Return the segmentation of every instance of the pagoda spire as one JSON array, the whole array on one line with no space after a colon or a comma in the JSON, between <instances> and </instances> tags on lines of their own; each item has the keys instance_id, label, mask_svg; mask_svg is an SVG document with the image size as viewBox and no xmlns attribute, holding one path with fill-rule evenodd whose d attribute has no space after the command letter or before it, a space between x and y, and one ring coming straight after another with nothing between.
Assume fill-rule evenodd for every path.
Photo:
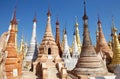
<instances>
[{"instance_id":1,"label":"pagoda spire","mask_svg":"<svg viewBox=\"0 0 120 79\"><path fill-rule=\"evenodd\" d=\"M88 19L88 16L86 14L86 4L85 0L84 1L84 14L83 18L84 24L83 23L84 28L83 37L83 46L82 44L83 47L87 45L91 45L92 46L91 38L90 37L88 29L88 21L87 23Z\"/></svg>"},{"instance_id":2,"label":"pagoda spire","mask_svg":"<svg viewBox=\"0 0 120 79\"><path fill-rule=\"evenodd\" d=\"M51 55L55 57L59 55L58 47L53 36L51 26L51 13L49 8L48 7L47 18L46 29L44 35L44 36L40 45L39 49L39 53L36 61L39 61L40 57L41 59L41 54L43 56L44 55L48 55L46 56Z\"/></svg>"},{"instance_id":3,"label":"pagoda spire","mask_svg":"<svg viewBox=\"0 0 120 79\"><path fill-rule=\"evenodd\" d=\"M58 47L59 51L59 54L61 58L62 56L62 52L60 44L60 34L59 23L58 18L57 16L56 27L56 37L55 41Z\"/></svg>"},{"instance_id":4,"label":"pagoda spire","mask_svg":"<svg viewBox=\"0 0 120 79\"><path fill-rule=\"evenodd\" d=\"M107 70L104 63L98 56L96 53L91 41L91 40L88 28L88 24L87 22L88 18L86 14L86 4L84 0L84 14L83 19L84 23L83 25L84 29L83 34L83 42L81 52L80 57L77 62L76 66L73 70L73 72L72 70L73 74L78 75L87 75L91 76L95 75L93 76L98 76L98 72L100 76L101 75L105 75L107 72ZM87 73L86 71L87 69Z\"/></svg>"},{"instance_id":5,"label":"pagoda spire","mask_svg":"<svg viewBox=\"0 0 120 79\"><path fill-rule=\"evenodd\" d=\"M33 29L32 34L31 43L36 43L36 23L37 25L36 13L35 13L33 21Z\"/></svg>"},{"instance_id":6,"label":"pagoda spire","mask_svg":"<svg viewBox=\"0 0 120 79\"><path fill-rule=\"evenodd\" d=\"M18 23L16 17L16 5L13 13L13 17L11 21L10 22L10 29L13 29L11 28L15 29L16 34L15 35L15 46L17 51L18 51L17 47L18 49L17 42L17 37L18 27Z\"/></svg>"},{"instance_id":7,"label":"pagoda spire","mask_svg":"<svg viewBox=\"0 0 120 79\"><path fill-rule=\"evenodd\" d=\"M106 63L107 65L110 64L113 54L112 50L110 49L107 43L103 33L102 31L102 27L101 22L99 16L98 19L98 31L99 29L98 34L98 38L97 42L98 40L97 44L98 42L97 46L98 44L97 49L97 53L101 52L100 51L100 49L103 53L104 54L106 55Z\"/></svg>"},{"instance_id":8,"label":"pagoda spire","mask_svg":"<svg viewBox=\"0 0 120 79\"><path fill-rule=\"evenodd\" d=\"M51 16L50 7L48 7L48 9L47 16Z\"/></svg>"},{"instance_id":9,"label":"pagoda spire","mask_svg":"<svg viewBox=\"0 0 120 79\"><path fill-rule=\"evenodd\" d=\"M116 32L118 30L114 29L113 28L114 33L113 36L114 40L113 38L114 43L114 47L113 52L114 52L112 61L110 65L109 66L112 72L113 72L116 66L120 64L120 44L118 38L118 36Z\"/></svg>"},{"instance_id":10,"label":"pagoda spire","mask_svg":"<svg viewBox=\"0 0 120 79\"><path fill-rule=\"evenodd\" d=\"M116 26L115 28L114 18L112 16L112 30L111 30L113 34L117 31Z\"/></svg>"},{"instance_id":11,"label":"pagoda spire","mask_svg":"<svg viewBox=\"0 0 120 79\"><path fill-rule=\"evenodd\" d=\"M52 33L51 24L51 15L50 8L48 8L47 16L47 20L46 29L46 33L49 33L47 32Z\"/></svg>"},{"instance_id":12,"label":"pagoda spire","mask_svg":"<svg viewBox=\"0 0 120 79\"><path fill-rule=\"evenodd\" d=\"M36 14L35 12L33 22L37 22L36 15Z\"/></svg>"},{"instance_id":13,"label":"pagoda spire","mask_svg":"<svg viewBox=\"0 0 120 79\"><path fill-rule=\"evenodd\" d=\"M112 16L112 24L111 31L112 43L112 51L114 51L114 36L113 36L117 30L117 28L115 26L114 22L114 18Z\"/></svg>"},{"instance_id":14,"label":"pagoda spire","mask_svg":"<svg viewBox=\"0 0 120 79\"><path fill-rule=\"evenodd\" d=\"M37 24L36 26L37 21L36 17L36 13L35 13L33 21L33 27L31 40L30 45L27 52L25 59L25 61L29 61L31 65L31 62L36 60L38 54L37 47L36 33L36 28Z\"/></svg>"},{"instance_id":15,"label":"pagoda spire","mask_svg":"<svg viewBox=\"0 0 120 79\"><path fill-rule=\"evenodd\" d=\"M60 31L59 26L59 22L57 17L56 26L56 39L55 40L57 44L60 43L60 32L59 29Z\"/></svg>"},{"instance_id":16,"label":"pagoda spire","mask_svg":"<svg viewBox=\"0 0 120 79\"><path fill-rule=\"evenodd\" d=\"M15 7L14 14L12 21L10 22L11 26L9 33L10 33L8 39L7 45L5 51L6 53L7 51L7 57L5 63L5 69L7 70L5 70L7 78L10 79L14 77L14 75L19 76L21 73L21 67L22 69L21 65L23 65L21 63L22 57L19 56L17 48L17 29L16 31L17 26L16 13L16 9ZM14 74L14 70L16 70L16 74Z\"/></svg>"},{"instance_id":17,"label":"pagoda spire","mask_svg":"<svg viewBox=\"0 0 120 79\"><path fill-rule=\"evenodd\" d=\"M59 25L58 16L57 18L56 25Z\"/></svg>"},{"instance_id":18,"label":"pagoda spire","mask_svg":"<svg viewBox=\"0 0 120 79\"><path fill-rule=\"evenodd\" d=\"M16 17L16 7L15 7L13 15L13 19L11 20L11 24L13 24L17 25L18 23Z\"/></svg>"},{"instance_id":19,"label":"pagoda spire","mask_svg":"<svg viewBox=\"0 0 120 79\"><path fill-rule=\"evenodd\" d=\"M73 36L74 34L74 53L79 51L78 50L76 39L76 35L75 37L76 33L74 32Z\"/></svg>"},{"instance_id":20,"label":"pagoda spire","mask_svg":"<svg viewBox=\"0 0 120 79\"><path fill-rule=\"evenodd\" d=\"M64 46L63 50L62 59L65 61L69 59L71 59L69 48L68 44L67 35L66 27L65 27L64 40Z\"/></svg>"},{"instance_id":21,"label":"pagoda spire","mask_svg":"<svg viewBox=\"0 0 120 79\"><path fill-rule=\"evenodd\" d=\"M83 20L87 20L88 18L88 16L86 14L86 0L84 0L84 13Z\"/></svg>"},{"instance_id":22,"label":"pagoda spire","mask_svg":"<svg viewBox=\"0 0 120 79\"><path fill-rule=\"evenodd\" d=\"M76 34L75 32L76 37L77 47L78 45L79 54L81 52L81 48L82 46L80 38L79 30L78 26L79 26L77 19L77 17L76 17L75 30Z\"/></svg>"},{"instance_id":23,"label":"pagoda spire","mask_svg":"<svg viewBox=\"0 0 120 79\"><path fill-rule=\"evenodd\" d=\"M62 33L63 33L61 45L62 52L63 52L65 41L64 35L65 33L65 29L63 29Z\"/></svg>"},{"instance_id":24,"label":"pagoda spire","mask_svg":"<svg viewBox=\"0 0 120 79\"><path fill-rule=\"evenodd\" d=\"M73 43L74 43L73 48L73 52L72 56L73 58L77 58L78 59L80 54L79 53L78 47L76 39L76 34L75 30L73 34L74 38Z\"/></svg>"}]
</instances>

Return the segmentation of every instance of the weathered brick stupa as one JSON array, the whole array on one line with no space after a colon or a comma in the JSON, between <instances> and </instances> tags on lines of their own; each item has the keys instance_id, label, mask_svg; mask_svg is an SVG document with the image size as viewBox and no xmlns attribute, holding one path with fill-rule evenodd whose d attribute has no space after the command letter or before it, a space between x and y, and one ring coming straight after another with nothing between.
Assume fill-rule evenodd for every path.
<instances>
[{"instance_id":1,"label":"weathered brick stupa","mask_svg":"<svg viewBox=\"0 0 120 79\"><path fill-rule=\"evenodd\" d=\"M59 51L60 58L61 56L62 58L62 51L60 41L60 27L59 26L60 24L57 17L56 26L56 36L55 41L58 47Z\"/></svg>"},{"instance_id":2,"label":"weathered brick stupa","mask_svg":"<svg viewBox=\"0 0 120 79\"><path fill-rule=\"evenodd\" d=\"M91 41L90 36L88 29L88 21L87 23L88 19L88 18L86 14L86 4L84 0L84 14L83 18L84 22L84 28L83 37L83 41L81 53L80 57L77 62L76 66L73 70L72 72L73 74L78 76L81 75L96 76L105 75L107 72L107 70L104 63L103 62L97 55Z\"/></svg>"},{"instance_id":3,"label":"weathered brick stupa","mask_svg":"<svg viewBox=\"0 0 120 79\"><path fill-rule=\"evenodd\" d=\"M111 63L111 59L112 59L113 53L112 50L109 47L107 43L105 38L103 32L102 32L102 25L101 25L101 22L98 16L98 36L97 36L97 47L96 48L96 52L99 53L100 51L103 53L103 57L105 55L106 56L106 65L109 65ZM102 58L104 58L102 57Z\"/></svg>"},{"instance_id":4,"label":"weathered brick stupa","mask_svg":"<svg viewBox=\"0 0 120 79\"><path fill-rule=\"evenodd\" d=\"M13 18L11 22L10 36L9 36L7 44L5 51L6 53L7 51L7 57L5 61L5 70L7 78L8 79L14 79L14 78L19 76L20 74L21 76L22 66L21 62L22 58L22 54L18 54L18 52L16 48L17 46L16 47L17 43L16 45L17 41L17 23L18 25L16 18L16 9L15 9Z\"/></svg>"}]
</instances>

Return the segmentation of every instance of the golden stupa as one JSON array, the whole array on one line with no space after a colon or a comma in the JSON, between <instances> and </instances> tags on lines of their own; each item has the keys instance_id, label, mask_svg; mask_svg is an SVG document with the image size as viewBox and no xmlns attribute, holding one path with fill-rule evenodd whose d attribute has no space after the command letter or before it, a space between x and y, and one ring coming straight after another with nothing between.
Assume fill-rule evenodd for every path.
<instances>
[{"instance_id":1,"label":"golden stupa","mask_svg":"<svg viewBox=\"0 0 120 79\"><path fill-rule=\"evenodd\" d=\"M113 52L114 52L112 61L110 65L109 66L110 70L113 72L115 67L119 64L120 64L120 44L118 39L117 30L114 26L112 31L113 33Z\"/></svg>"}]
</instances>

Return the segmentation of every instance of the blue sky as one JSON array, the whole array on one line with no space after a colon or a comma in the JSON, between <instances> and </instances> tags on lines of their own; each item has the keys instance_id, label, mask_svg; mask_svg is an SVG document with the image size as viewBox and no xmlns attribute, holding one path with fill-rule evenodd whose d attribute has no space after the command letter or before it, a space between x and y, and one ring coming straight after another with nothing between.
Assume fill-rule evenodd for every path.
<instances>
[{"instance_id":1,"label":"blue sky","mask_svg":"<svg viewBox=\"0 0 120 79\"><path fill-rule=\"evenodd\" d=\"M73 29L75 22L75 16L79 17L78 18L79 27L81 40L82 41L83 26L83 22L82 18L83 14L83 4L84 0L0 0L0 36L3 32L7 31L10 23L11 17L12 17L15 5L17 4L17 11L18 29L18 41L19 43L22 33L22 31L25 37L25 40L29 41L31 40L32 28L33 23L32 21L34 17L34 13L36 12L37 16L37 40L39 44L40 44L44 34L46 26L47 16L46 14L48 10L48 6L50 6L51 13L52 15L51 17L52 31L55 37L55 29L56 25L55 24L57 15L60 23L60 33L62 39L62 31L66 25L68 37L69 45L73 44L72 43L73 37ZM119 29L118 32L120 32L120 27L119 28L120 22L120 0L86 0L87 10L87 14L89 19L88 24L89 22L89 29L91 37L93 44L97 43L96 42L96 34L95 34L97 27L97 18L99 13L102 24L103 31L107 40L107 41L111 39L110 35L112 23L112 16L114 16L114 19L116 27Z\"/></svg>"}]
</instances>

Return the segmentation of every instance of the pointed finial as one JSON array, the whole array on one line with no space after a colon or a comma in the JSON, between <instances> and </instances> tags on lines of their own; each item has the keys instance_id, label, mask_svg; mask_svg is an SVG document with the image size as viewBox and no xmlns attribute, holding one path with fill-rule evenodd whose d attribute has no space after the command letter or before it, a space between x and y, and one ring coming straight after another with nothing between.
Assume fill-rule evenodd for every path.
<instances>
[{"instance_id":1,"label":"pointed finial","mask_svg":"<svg viewBox=\"0 0 120 79\"><path fill-rule=\"evenodd\" d=\"M76 22L78 22L78 18L79 17L75 16Z\"/></svg>"},{"instance_id":2,"label":"pointed finial","mask_svg":"<svg viewBox=\"0 0 120 79\"><path fill-rule=\"evenodd\" d=\"M89 19L88 18L86 14L86 0L84 0L84 13L83 20Z\"/></svg>"},{"instance_id":3,"label":"pointed finial","mask_svg":"<svg viewBox=\"0 0 120 79\"><path fill-rule=\"evenodd\" d=\"M100 18L98 13L98 24L101 23Z\"/></svg>"},{"instance_id":4,"label":"pointed finial","mask_svg":"<svg viewBox=\"0 0 120 79\"><path fill-rule=\"evenodd\" d=\"M64 34L67 34L66 27L66 23L65 25L65 30Z\"/></svg>"},{"instance_id":5,"label":"pointed finial","mask_svg":"<svg viewBox=\"0 0 120 79\"><path fill-rule=\"evenodd\" d=\"M115 27L114 22L114 16L112 14L112 27Z\"/></svg>"},{"instance_id":6,"label":"pointed finial","mask_svg":"<svg viewBox=\"0 0 120 79\"><path fill-rule=\"evenodd\" d=\"M117 30L117 28L115 26L114 21L114 17L112 15L112 31L114 34Z\"/></svg>"},{"instance_id":7,"label":"pointed finial","mask_svg":"<svg viewBox=\"0 0 120 79\"><path fill-rule=\"evenodd\" d=\"M47 16L51 16L50 7L49 5L48 10Z\"/></svg>"},{"instance_id":8,"label":"pointed finial","mask_svg":"<svg viewBox=\"0 0 120 79\"><path fill-rule=\"evenodd\" d=\"M17 24L16 15L16 7L17 9L16 5L15 7L13 15L13 18L11 22L13 24Z\"/></svg>"},{"instance_id":9,"label":"pointed finial","mask_svg":"<svg viewBox=\"0 0 120 79\"><path fill-rule=\"evenodd\" d=\"M57 17L56 25L59 25L58 16Z\"/></svg>"},{"instance_id":10,"label":"pointed finial","mask_svg":"<svg viewBox=\"0 0 120 79\"><path fill-rule=\"evenodd\" d=\"M76 21L75 26L78 26L78 19L76 15L75 17Z\"/></svg>"},{"instance_id":11,"label":"pointed finial","mask_svg":"<svg viewBox=\"0 0 120 79\"><path fill-rule=\"evenodd\" d=\"M86 0L84 0L84 15L86 15Z\"/></svg>"},{"instance_id":12,"label":"pointed finial","mask_svg":"<svg viewBox=\"0 0 120 79\"><path fill-rule=\"evenodd\" d=\"M36 13L35 11L33 22L37 22L36 17Z\"/></svg>"},{"instance_id":13,"label":"pointed finial","mask_svg":"<svg viewBox=\"0 0 120 79\"><path fill-rule=\"evenodd\" d=\"M13 19L16 19L16 9L17 7L15 5L14 14Z\"/></svg>"}]
</instances>

